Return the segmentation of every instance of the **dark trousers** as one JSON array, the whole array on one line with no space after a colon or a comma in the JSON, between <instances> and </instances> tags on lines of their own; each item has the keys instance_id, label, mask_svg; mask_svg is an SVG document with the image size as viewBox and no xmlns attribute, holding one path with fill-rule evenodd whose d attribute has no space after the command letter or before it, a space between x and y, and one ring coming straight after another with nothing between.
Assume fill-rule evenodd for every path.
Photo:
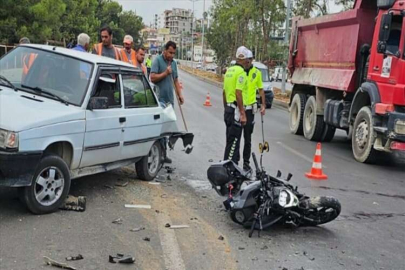
<instances>
[{"instance_id":1,"label":"dark trousers","mask_svg":"<svg viewBox=\"0 0 405 270\"><path fill-rule=\"evenodd\" d=\"M251 151L251 139L254 128L254 123L255 125L253 110L246 110L246 116L247 120L246 124L243 128L244 142L243 156L244 164L246 163L248 164L250 163Z\"/></svg>"},{"instance_id":2,"label":"dark trousers","mask_svg":"<svg viewBox=\"0 0 405 270\"><path fill-rule=\"evenodd\" d=\"M227 106L225 110L224 116L224 120L226 125L226 144L224 156L224 160L231 160L238 164L240 157L240 143L242 132L242 127L240 121L235 121L235 109L231 107Z\"/></svg>"},{"instance_id":3,"label":"dark trousers","mask_svg":"<svg viewBox=\"0 0 405 270\"><path fill-rule=\"evenodd\" d=\"M151 68L147 67L147 73L148 79L149 79Z\"/></svg>"}]
</instances>

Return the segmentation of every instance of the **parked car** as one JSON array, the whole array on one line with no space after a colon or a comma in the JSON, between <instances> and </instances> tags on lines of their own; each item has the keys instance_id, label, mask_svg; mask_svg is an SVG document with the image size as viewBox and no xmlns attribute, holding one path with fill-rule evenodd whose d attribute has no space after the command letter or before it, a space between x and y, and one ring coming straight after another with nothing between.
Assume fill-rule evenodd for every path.
<instances>
[{"instance_id":1,"label":"parked car","mask_svg":"<svg viewBox=\"0 0 405 270\"><path fill-rule=\"evenodd\" d=\"M71 179L103 172L129 165L134 164L138 177L143 180L153 180L158 173L164 159L164 146L161 142L163 137L168 137L172 146L180 136L185 144L190 145L193 138L192 134L179 132L176 123L176 117L172 106L164 107L160 106L155 95L141 70L123 62L107 58L57 47L37 45L24 45L18 47L0 59L0 186L17 187L29 210L37 215L56 211L64 201L69 191Z\"/></svg>"},{"instance_id":2,"label":"parked car","mask_svg":"<svg viewBox=\"0 0 405 270\"><path fill-rule=\"evenodd\" d=\"M282 76L283 68L281 67L276 67L274 70L273 74L272 75L272 80L277 82L278 81L282 81Z\"/></svg>"},{"instance_id":3,"label":"parked car","mask_svg":"<svg viewBox=\"0 0 405 270\"><path fill-rule=\"evenodd\" d=\"M267 66L260 62L253 61L253 66L254 66L261 71L262 75L263 87L265 94L265 98L266 108L271 108L273 103L274 95L272 84L270 80L269 71ZM261 102L261 101L259 93L257 93L257 102L260 106ZM230 64L232 66L236 64L236 60L232 60Z\"/></svg>"}]
</instances>

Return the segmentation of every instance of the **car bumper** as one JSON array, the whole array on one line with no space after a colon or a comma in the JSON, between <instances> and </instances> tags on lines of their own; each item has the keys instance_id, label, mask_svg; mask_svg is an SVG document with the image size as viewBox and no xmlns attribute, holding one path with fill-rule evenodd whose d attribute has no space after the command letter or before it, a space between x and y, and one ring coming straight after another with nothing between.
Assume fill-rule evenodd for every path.
<instances>
[{"instance_id":1,"label":"car bumper","mask_svg":"<svg viewBox=\"0 0 405 270\"><path fill-rule=\"evenodd\" d=\"M5 152L0 150L0 186L13 187L31 186L32 179L38 164L42 156L42 152Z\"/></svg>"}]
</instances>

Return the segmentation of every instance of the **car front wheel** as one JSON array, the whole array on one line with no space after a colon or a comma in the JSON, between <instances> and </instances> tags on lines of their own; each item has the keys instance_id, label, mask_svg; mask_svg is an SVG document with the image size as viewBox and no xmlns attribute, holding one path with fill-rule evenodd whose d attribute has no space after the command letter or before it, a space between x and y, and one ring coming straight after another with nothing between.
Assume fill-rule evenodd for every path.
<instances>
[{"instance_id":1,"label":"car front wheel","mask_svg":"<svg viewBox=\"0 0 405 270\"><path fill-rule=\"evenodd\" d=\"M163 153L162 148L160 142L156 141L152 146L149 152L148 156L143 157L142 159L135 164L137 174L140 179L146 181L152 181L157 175L162 165Z\"/></svg>"}]
</instances>

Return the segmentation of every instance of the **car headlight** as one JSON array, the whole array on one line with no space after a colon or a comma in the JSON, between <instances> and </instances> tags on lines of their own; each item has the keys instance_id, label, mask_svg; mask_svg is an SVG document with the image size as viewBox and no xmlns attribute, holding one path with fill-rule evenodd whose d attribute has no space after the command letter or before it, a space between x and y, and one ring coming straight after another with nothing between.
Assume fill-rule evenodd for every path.
<instances>
[{"instance_id":1,"label":"car headlight","mask_svg":"<svg viewBox=\"0 0 405 270\"><path fill-rule=\"evenodd\" d=\"M278 203L280 206L285 208L297 206L299 202L299 201L295 194L294 194L290 191L286 189L281 191L278 198Z\"/></svg>"},{"instance_id":2,"label":"car headlight","mask_svg":"<svg viewBox=\"0 0 405 270\"><path fill-rule=\"evenodd\" d=\"M405 135L405 121L401 120L397 120L395 123L395 125L394 129L395 133L403 135Z\"/></svg>"},{"instance_id":3,"label":"car headlight","mask_svg":"<svg viewBox=\"0 0 405 270\"><path fill-rule=\"evenodd\" d=\"M0 129L0 148L7 149L14 149L18 148L19 144L18 133L8 131Z\"/></svg>"}]
</instances>

